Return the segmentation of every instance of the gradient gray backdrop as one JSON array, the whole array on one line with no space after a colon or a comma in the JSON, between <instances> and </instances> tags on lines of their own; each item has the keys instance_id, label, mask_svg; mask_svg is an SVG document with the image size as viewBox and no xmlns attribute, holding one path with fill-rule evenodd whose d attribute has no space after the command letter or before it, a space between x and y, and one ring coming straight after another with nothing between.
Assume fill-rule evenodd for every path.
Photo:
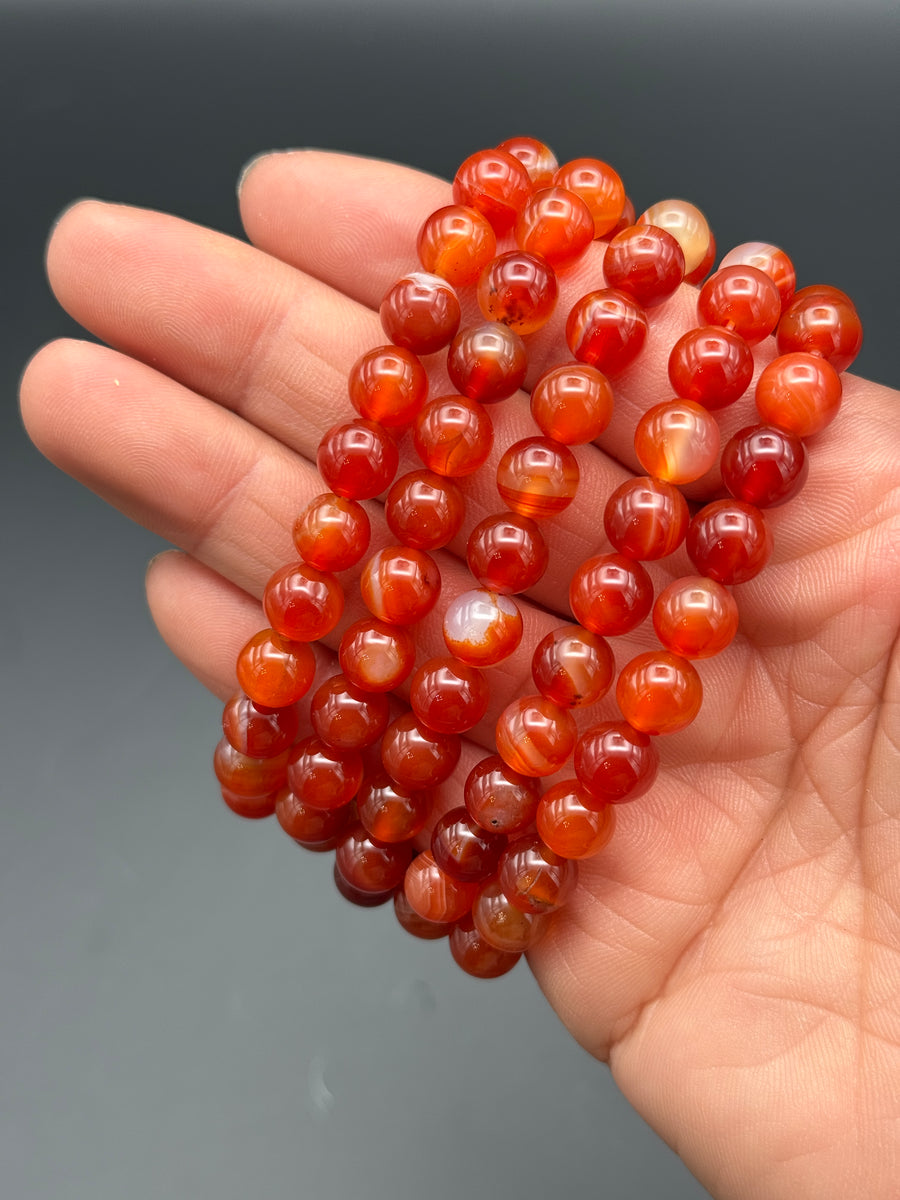
<instances>
[{"instance_id":1,"label":"gradient gray backdrop","mask_svg":"<svg viewBox=\"0 0 900 1200\"><path fill-rule=\"evenodd\" d=\"M265 147L318 146L387 157L447 175L470 151L522 131L545 138L562 158L591 153L617 164L639 209L662 196L685 195L706 209L723 250L741 240L773 240L794 255L801 283L833 281L858 301L868 338L856 370L898 385L898 29L896 4L556 3L551 9L514 3L296 4L0 2L0 102L3 160L0 361L2 396L2 804L0 808L0 1192L13 1200L242 1200L246 1198L539 1200L585 1193L609 1200L694 1199L706 1194L618 1095L608 1073L569 1041L523 966L493 985L464 978L441 945L420 944L395 927L390 910L356 911L332 893L329 861L302 853L270 824L243 823L222 808L209 773L220 710L158 642L141 596L144 562L163 546L46 463L25 441L14 405L18 373L41 342L77 331L50 299L40 264L47 229L62 206L85 193L162 209L238 234L234 182L243 161Z\"/></svg>"}]
</instances>

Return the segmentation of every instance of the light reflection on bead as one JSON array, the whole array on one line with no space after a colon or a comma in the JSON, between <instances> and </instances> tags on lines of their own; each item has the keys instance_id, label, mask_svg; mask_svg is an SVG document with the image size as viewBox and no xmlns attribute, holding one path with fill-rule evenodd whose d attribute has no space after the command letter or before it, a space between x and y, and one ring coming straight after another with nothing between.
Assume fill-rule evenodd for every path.
<instances>
[{"instance_id":1,"label":"light reflection on bead","mask_svg":"<svg viewBox=\"0 0 900 1200\"><path fill-rule=\"evenodd\" d=\"M317 570L335 572L350 568L360 560L368 548L370 537L370 522L365 509L355 501L338 496L333 493L324 493L314 498L297 518L294 524L292 534L295 547L303 560Z\"/></svg>"},{"instance_id":2,"label":"light reflection on bead","mask_svg":"<svg viewBox=\"0 0 900 1200\"><path fill-rule=\"evenodd\" d=\"M521 249L544 259L557 271L563 271L578 261L594 238L594 226L589 208L582 198L564 187L552 186L537 191L530 197L516 223L516 242Z\"/></svg>"},{"instance_id":3,"label":"light reflection on bead","mask_svg":"<svg viewBox=\"0 0 900 1200\"><path fill-rule=\"evenodd\" d=\"M534 817L540 794L540 787L536 779L515 771L497 754L482 759L469 773L464 788L465 804L470 814L481 827L491 832L511 834L523 831L530 825Z\"/></svg>"},{"instance_id":4,"label":"light reflection on bead","mask_svg":"<svg viewBox=\"0 0 900 1200\"><path fill-rule=\"evenodd\" d=\"M675 344L670 354L668 365L669 379L677 396L694 401L709 410L717 410L733 403L746 391L752 379L754 366L752 353L746 341L738 334L719 326L702 326L683 335Z\"/></svg>"}]
</instances>

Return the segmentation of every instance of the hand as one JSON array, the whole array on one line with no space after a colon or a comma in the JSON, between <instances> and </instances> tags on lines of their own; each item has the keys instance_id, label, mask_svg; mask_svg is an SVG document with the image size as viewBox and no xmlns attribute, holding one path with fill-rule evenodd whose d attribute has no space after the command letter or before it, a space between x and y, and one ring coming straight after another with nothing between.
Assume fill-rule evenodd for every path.
<instances>
[{"instance_id":1,"label":"hand","mask_svg":"<svg viewBox=\"0 0 900 1200\"><path fill-rule=\"evenodd\" d=\"M896 393L846 375L839 421L812 441L810 480L798 499L769 513L776 548L769 568L738 590L742 631L724 655L700 664L706 703L694 726L659 743L663 769L652 793L620 808L614 841L581 868L579 891L529 958L547 997L577 1040L611 1066L621 1090L718 1198L888 1197L900 1176L900 857L900 445ZM375 310L386 286L415 265L415 234L426 214L450 200L447 184L402 168L338 156L302 152L257 161L244 179L240 207L252 247L160 214L87 202L64 214L49 246L49 277L63 307L112 348L64 340L40 350L23 377L22 406L29 433L46 456L128 514L183 548L154 561L147 580L150 606L163 638L194 674L221 698L233 691L235 652L263 622L257 601L270 572L293 557L289 530L296 512L322 488L313 465L319 435L347 414L346 371L359 354L384 340ZM600 448L579 448L583 482L575 504L552 525L552 562L525 620L532 637L566 620L565 584L578 562L601 548L596 515L610 490L636 470L630 438L639 412L668 395L664 363L673 340L696 323L692 290L687 287L652 316L652 335L640 360L615 382L618 410ZM533 431L524 395L493 408L498 439L492 463L467 486L470 524L498 508L491 468L503 447ZM532 380L545 365L566 358L561 315L531 340ZM526 649L495 673L497 697L531 690ZM448 596L467 587L460 539L440 559ZM558 313L589 288L596 248L564 283ZM467 745L449 800L491 736L488 722ZM724 437L753 419L743 401L721 413ZM683 550L651 571L662 582L690 570ZM615 642L618 663L651 643L641 632ZM420 631L424 655L441 649L436 617ZM334 652L321 649L323 670L334 665ZM760 366L774 353L769 346L755 352Z\"/></svg>"}]
</instances>

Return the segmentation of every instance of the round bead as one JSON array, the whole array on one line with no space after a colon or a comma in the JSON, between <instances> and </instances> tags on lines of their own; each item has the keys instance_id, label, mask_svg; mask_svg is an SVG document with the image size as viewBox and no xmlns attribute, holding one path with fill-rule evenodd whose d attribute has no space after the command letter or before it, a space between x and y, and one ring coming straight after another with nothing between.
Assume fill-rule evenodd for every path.
<instances>
[{"instance_id":1,"label":"round bead","mask_svg":"<svg viewBox=\"0 0 900 1200\"><path fill-rule=\"evenodd\" d=\"M361 755L355 751L339 752L330 747L314 735L298 743L290 753L287 775L288 786L298 800L313 807L332 809L348 804L355 796L363 779L363 763Z\"/></svg>"},{"instance_id":2,"label":"round bead","mask_svg":"<svg viewBox=\"0 0 900 1200\"><path fill-rule=\"evenodd\" d=\"M424 403L427 395L428 381L425 370L415 353L398 345L376 347L366 352L355 362L348 375L349 396L354 408L366 420L387 428L404 428L414 419Z\"/></svg>"},{"instance_id":3,"label":"round bead","mask_svg":"<svg viewBox=\"0 0 900 1200\"><path fill-rule=\"evenodd\" d=\"M396 689L412 672L415 661L415 644L411 633L405 628L370 618L361 620L349 626L342 636L339 649L339 660L342 671L352 685L366 692L387 692Z\"/></svg>"},{"instance_id":4,"label":"round bead","mask_svg":"<svg viewBox=\"0 0 900 1200\"><path fill-rule=\"evenodd\" d=\"M583 707L594 703L605 695L611 686L615 669L613 654L608 644L602 637L578 626L569 625L558 629L546 635L536 647L532 660L532 675L538 691L547 699L562 708Z\"/></svg>"},{"instance_id":5,"label":"round bead","mask_svg":"<svg viewBox=\"0 0 900 1200\"><path fill-rule=\"evenodd\" d=\"M508 596L485 589L473 589L462 593L449 604L443 617L443 634L448 650L462 662L477 667L492 666L508 657L518 646L522 636L522 618L518 605Z\"/></svg>"},{"instance_id":6,"label":"round bead","mask_svg":"<svg viewBox=\"0 0 900 1200\"><path fill-rule=\"evenodd\" d=\"M760 508L774 507L786 502L800 492L808 474L808 458L800 438L783 430L764 425L741 428L729 441L722 452L721 465L722 480L728 490L735 498Z\"/></svg>"},{"instance_id":7,"label":"round bead","mask_svg":"<svg viewBox=\"0 0 900 1200\"><path fill-rule=\"evenodd\" d=\"M590 728L579 740L575 748L574 763L576 775L588 795L581 797L581 802L589 807L591 797L597 806L629 802L646 793L654 782L658 771L658 754L650 737L623 721L607 721Z\"/></svg>"},{"instance_id":8,"label":"round bead","mask_svg":"<svg viewBox=\"0 0 900 1200\"><path fill-rule=\"evenodd\" d=\"M706 408L690 400L677 399L656 405L643 414L636 427L634 441L636 454L644 469L650 474L671 484L684 484L701 478L715 465L720 449L720 433L718 423Z\"/></svg>"},{"instance_id":9,"label":"round bead","mask_svg":"<svg viewBox=\"0 0 900 1200\"><path fill-rule=\"evenodd\" d=\"M607 284L630 295L644 308L659 305L675 292L681 283L684 275L684 256L679 244L673 236L664 230L651 225L635 225L616 234L608 244L603 261L603 271Z\"/></svg>"},{"instance_id":10,"label":"round bead","mask_svg":"<svg viewBox=\"0 0 900 1200\"><path fill-rule=\"evenodd\" d=\"M574 778L557 783L543 795L539 803L536 818L536 828L541 839L548 848L563 858L576 860L591 857L596 854L611 840L615 827L615 810L613 805L605 805L598 810L594 807L595 803Z\"/></svg>"},{"instance_id":11,"label":"round bead","mask_svg":"<svg viewBox=\"0 0 900 1200\"><path fill-rule=\"evenodd\" d=\"M313 695L310 706L310 722L317 737L338 753L364 749L374 744L382 735L389 721L390 711L388 699L382 694L363 691L353 686L344 674L338 673L323 682Z\"/></svg>"},{"instance_id":12,"label":"round bead","mask_svg":"<svg viewBox=\"0 0 900 1200\"><path fill-rule=\"evenodd\" d=\"M726 585L731 585L751 580L763 569L771 554L773 546L772 536L761 511L752 505L731 499L712 502L700 510L690 524L686 540L688 554L698 571Z\"/></svg>"},{"instance_id":13,"label":"round bead","mask_svg":"<svg viewBox=\"0 0 900 1200\"><path fill-rule=\"evenodd\" d=\"M842 385L839 375L827 361L813 354L800 352L792 352L777 357L764 368L756 384L756 406L763 422L785 430L799 438L812 436L827 427L837 415L842 401Z\"/></svg>"},{"instance_id":14,"label":"round bead","mask_svg":"<svg viewBox=\"0 0 900 1200\"><path fill-rule=\"evenodd\" d=\"M437 865L452 878L468 882L482 882L496 872L500 856L507 844L506 836L486 831L473 820L465 807L461 806L450 810L437 821L432 834L431 851Z\"/></svg>"},{"instance_id":15,"label":"round bead","mask_svg":"<svg viewBox=\"0 0 900 1200\"><path fill-rule=\"evenodd\" d=\"M456 203L474 208L488 220L497 234L503 234L511 230L532 191L532 184L527 171L519 160L503 150L485 149L470 156L460 165L453 182L453 198Z\"/></svg>"},{"instance_id":16,"label":"round bead","mask_svg":"<svg viewBox=\"0 0 900 1200\"><path fill-rule=\"evenodd\" d=\"M380 425L367 419L333 426L324 437L318 449L317 462L319 472L328 487L339 496L357 500L374 498L389 486L397 470L399 455L396 444Z\"/></svg>"},{"instance_id":17,"label":"round bead","mask_svg":"<svg viewBox=\"0 0 900 1200\"><path fill-rule=\"evenodd\" d=\"M313 682L316 668L315 658L308 644L284 639L272 629L265 629L253 635L240 651L236 662L236 672L238 684L254 703L269 708L281 708L294 704L306 694Z\"/></svg>"},{"instance_id":18,"label":"round bead","mask_svg":"<svg viewBox=\"0 0 900 1200\"><path fill-rule=\"evenodd\" d=\"M335 860L333 867L333 879L335 887L339 894L350 903L358 907L371 908L382 906L392 900L395 889L390 889L375 891L369 891L356 887L345 878Z\"/></svg>"},{"instance_id":19,"label":"round bead","mask_svg":"<svg viewBox=\"0 0 900 1200\"><path fill-rule=\"evenodd\" d=\"M749 242L735 247L722 258L719 267L749 265L761 270L770 277L778 289L783 311L794 294L796 283L796 275L793 263L785 252L772 244Z\"/></svg>"},{"instance_id":20,"label":"round bead","mask_svg":"<svg viewBox=\"0 0 900 1200\"><path fill-rule=\"evenodd\" d=\"M501 859L498 880L504 893L513 905L527 912L538 913L552 912L563 906L574 891L578 876L577 863L561 857L544 844L537 835L524 835L509 845Z\"/></svg>"},{"instance_id":21,"label":"round bead","mask_svg":"<svg viewBox=\"0 0 900 1200\"><path fill-rule=\"evenodd\" d=\"M524 135L504 140L497 148L511 154L521 162L527 171L533 187L538 188L549 186L558 167L557 159L550 148L538 140Z\"/></svg>"},{"instance_id":22,"label":"round bead","mask_svg":"<svg viewBox=\"0 0 900 1200\"><path fill-rule=\"evenodd\" d=\"M846 370L854 360L862 345L863 333L859 316L851 300L840 290L827 285L814 285L797 291L786 309L778 326L776 340L779 354L802 352L820 355L838 372Z\"/></svg>"},{"instance_id":23,"label":"round bead","mask_svg":"<svg viewBox=\"0 0 900 1200\"><path fill-rule=\"evenodd\" d=\"M616 685L616 699L623 716L632 727L649 734L663 734L677 732L691 723L699 712L702 702L702 685L698 674L690 662L678 655L663 651L651 651L637 656L623 667Z\"/></svg>"},{"instance_id":24,"label":"round bead","mask_svg":"<svg viewBox=\"0 0 900 1200\"><path fill-rule=\"evenodd\" d=\"M352 807L348 805L336 809L328 810L314 807L299 800L289 789L285 788L278 793L275 810L276 817L281 827L288 835L307 849L333 849L351 821Z\"/></svg>"},{"instance_id":25,"label":"round bead","mask_svg":"<svg viewBox=\"0 0 900 1200\"><path fill-rule=\"evenodd\" d=\"M570 350L577 359L590 365L607 374L619 372L635 360L645 343L649 327L645 311L628 294L612 289L604 289L587 293L573 305L566 323L566 340Z\"/></svg>"},{"instance_id":26,"label":"round bead","mask_svg":"<svg viewBox=\"0 0 900 1200\"><path fill-rule=\"evenodd\" d=\"M519 335L533 333L547 323L555 309L558 292L556 276L551 267L542 259L521 251L513 251L497 257L485 267L479 279L477 291L478 306L486 319L501 322Z\"/></svg>"},{"instance_id":27,"label":"round bead","mask_svg":"<svg viewBox=\"0 0 900 1200\"><path fill-rule=\"evenodd\" d=\"M319 571L303 563L285 565L268 580L263 595L263 608L270 624L282 637L299 642L317 641L334 629L343 613L344 603L343 589L333 574Z\"/></svg>"},{"instance_id":28,"label":"round bead","mask_svg":"<svg viewBox=\"0 0 900 1200\"><path fill-rule=\"evenodd\" d=\"M738 607L731 593L716 580L700 576L689 576L677 579L660 592L655 602L652 617L654 628L660 641L665 649L684 658L707 658L718 654L730 644L737 632L739 620Z\"/></svg>"},{"instance_id":29,"label":"round bead","mask_svg":"<svg viewBox=\"0 0 900 1200\"><path fill-rule=\"evenodd\" d=\"M449 945L452 956L459 967L468 974L476 978L487 979L497 978L506 974L515 966L521 956L499 950L486 941L476 929L470 914L466 914L454 926L449 939Z\"/></svg>"},{"instance_id":30,"label":"round bead","mask_svg":"<svg viewBox=\"0 0 900 1200\"><path fill-rule=\"evenodd\" d=\"M442 547L452 541L461 527L465 514L465 500L459 488L449 479L427 470L411 471L400 478L392 485L385 501L384 514L387 525L397 540L407 546L423 550L430 550Z\"/></svg>"},{"instance_id":31,"label":"round bead","mask_svg":"<svg viewBox=\"0 0 900 1200\"><path fill-rule=\"evenodd\" d=\"M521 515L534 518L554 516L566 509L576 494L580 477L578 463L573 453L567 447L547 438L533 436L514 443L502 456L497 467L497 486L501 497L508 507Z\"/></svg>"},{"instance_id":32,"label":"round bead","mask_svg":"<svg viewBox=\"0 0 900 1200\"><path fill-rule=\"evenodd\" d=\"M612 389L601 372L586 364L573 363L553 367L542 374L533 387L530 400L532 416L546 437L567 445L582 444L595 440L607 427L612 417L614 402Z\"/></svg>"},{"instance_id":33,"label":"round bead","mask_svg":"<svg viewBox=\"0 0 900 1200\"><path fill-rule=\"evenodd\" d=\"M293 527L293 542L302 559L311 566L321 571L342 571L355 565L365 555L370 539L370 522L365 509L355 501L341 497L333 493L324 493L314 498L296 520Z\"/></svg>"},{"instance_id":34,"label":"round bead","mask_svg":"<svg viewBox=\"0 0 900 1200\"><path fill-rule=\"evenodd\" d=\"M376 843L360 824L354 824L343 836L336 850L335 864L342 877L355 888L365 892L379 893L390 892L402 884L412 856L412 848L409 842L389 844Z\"/></svg>"},{"instance_id":35,"label":"round bead","mask_svg":"<svg viewBox=\"0 0 900 1200\"><path fill-rule=\"evenodd\" d=\"M512 512L502 512L488 517L474 527L468 538L466 556L469 569L480 585L489 590L506 594L514 594L525 591L534 586L544 574L549 560L547 545L538 525L528 517Z\"/></svg>"},{"instance_id":36,"label":"round bead","mask_svg":"<svg viewBox=\"0 0 900 1200\"><path fill-rule=\"evenodd\" d=\"M590 210L582 198L564 187L552 186L537 191L530 197L516 223L515 233L517 245L523 250L540 257L558 271L571 267L582 256L594 237L594 228Z\"/></svg>"},{"instance_id":37,"label":"round bead","mask_svg":"<svg viewBox=\"0 0 900 1200\"><path fill-rule=\"evenodd\" d=\"M244 819L259 820L266 819L274 814L279 792L275 791L254 796L244 796L224 786L220 786L221 795L224 803L232 812Z\"/></svg>"},{"instance_id":38,"label":"round bead","mask_svg":"<svg viewBox=\"0 0 900 1200\"><path fill-rule=\"evenodd\" d=\"M223 731L227 740L236 750L250 757L262 758L275 756L289 749L299 731L299 713L296 705L279 708L259 709L243 692L236 692L225 705L222 719Z\"/></svg>"},{"instance_id":39,"label":"round bead","mask_svg":"<svg viewBox=\"0 0 900 1200\"><path fill-rule=\"evenodd\" d=\"M697 403L710 410L720 409L736 401L748 388L752 378L754 366L752 353L747 343L740 335L722 327L704 326L689 331L676 342L670 354L668 365L669 379L677 396Z\"/></svg>"},{"instance_id":40,"label":"round bead","mask_svg":"<svg viewBox=\"0 0 900 1200\"><path fill-rule=\"evenodd\" d=\"M481 760L469 773L464 788L465 807L478 825L490 832L509 834L519 832L527 828L534 818L541 790L535 778L526 776L510 768L499 755L491 755Z\"/></svg>"},{"instance_id":41,"label":"round bead","mask_svg":"<svg viewBox=\"0 0 900 1200\"><path fill-rule=\"evenodd\" d=\"M447 368L450 379L456 389L471 400L483 403L493 403L513 395L523 384L527 369L527 356L524 344L518 334L505 325L492 321L484 324L463 329L455 336L448 351Z\"/></svg>"},{"instance_id":42,"label":"round bead","mask_svg":"<svg viewBox=\"0 0 900 1200\"><path fill-rule=\"evenodd\" d=\"M241 797L258 799L276 791L285 784L289 751L269 757L254 757L243 754L237 750L223 737L216 746L213 762L215 775L221 786Z\"/></svg>"},{"instance_id":43,"label":"round bead","mask_svg":"<svg viewBox=\"0 0 900 1200\"><path fill-rule=\"evenodd\" d=\"M383 329L391 342L418 355L429 355L448 345L458 329L461 313L459 300L454 289L439 275L422 272L414 272L401 278L389 288L380 305L380 315Z\"/></svg>"},{"instance_id":44,"label":"round bead","mask_svg":"<svg viewBox=\"0 0 900 1200\"><path fill-rule=\"evenodd\" d=\"M486 264L493 258L496 252L496 236L490 224L480 213L469 207L458 205L450 205L437 210L426 219L418 235L417 248L420 261L426 271L444 277L453 287L462 287L475 282Z\"/></svg>"},{"instance_id":45,"label":"round bead","mask_svg":"<svg viewBox=\"0 0 900 1200\"><path fill-rule=\"evenodd\" d=\"M508 705L498 719L495 732L497 749L504 761L518 773L533 777L543 777L554 773L566 763L575 745L577 734L576 725L571 713L539 695L519 698Z\"/></svg>"},{"instance_id":46,"label":"round bead","mask_svg":"<svg viewBox=\"0 0 900 1200\"><path fill-rule=\"evenodd\" d=\"M473 924L484 940L496 949L512 954L523 952L533 945L542 929L544 923L538 914L522 911L509 901L496 879L484 885L472 905Z\"/></svg>"},{"instance_id":47,"label":"round bead","mask_svg":"<svg viewBox=\"0 0 900 1200\"><path fill-rule=\"evenodd\" d=\"M435 605L441 590L440 572L434 560L424 551L402 546L388 546L371 556L363 570L360 580L360 590L364 604L377 619L393 625L410 625L422 619Z\"/></svg>"},{"instance_id":48,"label":"round bead","mask_svg":"<svg viewBox=\"0 0 900 1200\"><path fill-rule=\"evenodd\" d=\"M743 337L748 344L755 345L774 331L781 313L781 298L776 286L769 276L752 266L735 266L718 270L701 288L698 298L698 313L705 324L726 326Z\"/></svg>"},{"instance_id":49,"label":"round bead","mask_svg":"<svg viewBox=\"0 0 900 1200\"><path fill-rule=\"evenodd\" d=\"M434 922L449 922L458 920L468 912L479 890L478 882L468 882L452 878L437 865L430 851L424 851L411 862L406 872L403 889L410 907L423 919Z\"/></svg>"},{"instance_id":50,"label":"round bead","mask_svg":"<svg viewBox=\"0 0 900 1200\"><path fill-rule=\"evenodd\" d=\"M653 587L649 576L640 563L623 555L615 553L593 557L584 561L575 571L570 584L569 601L577 621L592 632L606 636L611 636L627 632L637 627L649 613L653 602Z\"/></svg>"},{"instance_id":51,"label":"round bead","mask_svg":"<svg viewBox=\"0 0 900 1200\"><path fill-rule=\"evenodd\" d=\"M382 770L364 781L357 796L356 804L360 822L371 838L380 843L393 843L407 841L415 837L424 829L431 812L433 801L432 793L427 790L412 791L399 786Z\"/></svg>"},{"instance_id":52,"label":"round bead","mask_svg":"<svg viewBox=\"0 0 900 1200\"><path fill-rule=\"evenodd\" d=\"M413 431L413 439L416 452L425 466L440 475L454 477L466 476L478 470L488 457L493 444L493 427L488 413L478 404L462 396L451 395L438 398L426 405L416 420Z\"/></svg>"},{"instance_id":53,"label":"round bead","mask_svg":"<svg viewBox=\"0 0 900 1200\"><path fill-rule=\"evenodd\" d=\"M420 723L430 729L442 733L462 733L476 726L485 715L490 698L490 690L487 680L477 669L454 658L441 657L428 660L418 668L412 678L410 688L410 705Z\"/></svg>"},{"instance_id":54,"label":"round bead","mask_svg":"<svg viewBox=\"0 0 900 1200\"><path fill-rule=\"evenodd\" d=\"M439 785L451 775L460 757L461 745L459 737L454 734L443 734L428 729L419 723L412 712L407 712L389 725L382 739L382 763L389 776L404 789L420 790Z\"/></svg>"},{"instance_id":55,"label":"round bead","mask_svg":"<svg viewBox=\"0 0 900 1200\"><path fill-rule=\"evenodd\" d=\"M604 512L604 526L608 539L618 551L631 558L646 560L662 558L672 553L684 539L690 519L687 503L678 489L660 479L647 476L628 480L619 486L609 497Z\"/></svg>"},{"instance_id":56,"label":"round bead","mask_svg":"<svg viewBox=\"0 0 900 1200\"><path fill-rule=\"evenodd\" d=\"M411 906L404 890L400 889L394 893L393 899L395 916L399 924L411 935L424 940L437 940L448 935L453 927L453 922L438 922L426 920L420 916Z\"/></svg>"},{"instance_id":57,"label":"round bead","mask_svg":"<svg viewBox=\"0 0 900 1200\"><path fill-rule=\"evenodd\" d=\"M686 282L696 282L692 277L708 260L711 266L710 252L712 234L704 214L694 205L680 199L668 199L653 204L638 217L637 223L661 228L670 234L679 244L683 253L685 278Z\"/></svg>"},{"instance_id":58,"label":"round bead","mask_svg":"<svg viewBox=\"0 0 900 1200\"><path fill-rule=\"evenodd\" d=\"M616 171L605 162L591 158L578 158L567 162L560 166L554 178L554 183L573 192L581 198L587 206L592 220L594 238L601 237L611 232L620 220L626 203L624 184Z\"/></svg>"}]
</instances>

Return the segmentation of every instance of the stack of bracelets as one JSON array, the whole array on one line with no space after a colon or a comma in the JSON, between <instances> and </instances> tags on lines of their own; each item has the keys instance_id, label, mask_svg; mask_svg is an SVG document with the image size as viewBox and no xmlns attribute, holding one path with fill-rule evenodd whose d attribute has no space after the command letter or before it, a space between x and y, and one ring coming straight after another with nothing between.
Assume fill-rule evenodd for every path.
<instances>
[{"instance_id":1,"label":"stack of bracelets","mask_svg":"<svg viewBox=\"0 0 900 1200\"><path fill-rule=\"evenodd\" d=\"M808 474L804 440L828 426L840 408L842 372L861 348L862 328L852 302L836 288L815 285L796 292L792 261L777 247L752 242L732 250L698 291L699 326L676 341L667 365L674 398L654 405L639 418L633 446L646 475L629 479L609 495L602 521L612 550L581 561L567 587L574 619L539 640L532 658L533 694L512 700L495 721L496 753L486 754L468 774L459 803L435 820L433 791L455 772L463 734L481 723L491 703L491 669L518 649L524 624L515 596L534 587L549 565L543 522L565 510L577 492L580 468L570 446L594 442L612 419L612 378L637 358L648 334L647 309L665 302L683 282L701 284L715 261L715 243L702 212L682 200L663 201L636 217L617 172L600 160L581 158L559 166L547 145L519 136L467 158L453 180L453 203L427 217L417 239L421 267L390 286L379 310L388 343L364 353L349 371L349 397L357 415L325 433L317 454L325 488L296 519L292 537L299 557L271 576L262 599L268 627L253 636L237 655L238 690L225 708L214 768L227 806L249 819L271 815L304 848L335 851L334 878L343 896L368 907L392 900L401 926L422 939L448 936L453 957L470 975L492 977L507 973L574 891L579 861L597 853L613 834L615 806L645 794L657 774L656 737L683 730L701 709L702 683L694 662L724 651L738 630L738 609L730 587L754 578L770 557L773 540L762 511L792 499ZM465 554L473 586L452 599L442 614L446 655L417 662L416 625L439 602L442 575L432 554L462 532L467 504L459 480L475 473L493 449L491 406L517 393L526 378L528 337L548 322L557 301L557 280L599 238L606 242L599 285L574 303L565 326L571 359L542 372L530 392L535 434L506 448L497 467L498 511L470 528ZM393 539L363 564L358 583L368 616L345 627L339 640L340 672L321 681L303 715L297 703L312 689L317 666L311 644L337 630L346 591L336 574L359 566L370 545L370 511L362 503L385 494L382 514ZM778 353L756 380L756 416L721 448L715 412L745 394L755 373L751 347L775 333ZM650 615L660 646L616 667L607 638L634 630ZM697 573L672 582L656 595L643 561L667 557L683 543ZM718 465L727 497L691 508L680 490ZM454 393L430 397L424 358L445 351ZM616 718L576 724L573 712L600 702L615 681ZM460 293L472 288L484 320L461 329ZM406 434L423 466L397 478L400 439ZM542 791L540 783L571 762L570 776ZM430 849L416 852L431 827Z\"/></svg>"}]
</instances>

